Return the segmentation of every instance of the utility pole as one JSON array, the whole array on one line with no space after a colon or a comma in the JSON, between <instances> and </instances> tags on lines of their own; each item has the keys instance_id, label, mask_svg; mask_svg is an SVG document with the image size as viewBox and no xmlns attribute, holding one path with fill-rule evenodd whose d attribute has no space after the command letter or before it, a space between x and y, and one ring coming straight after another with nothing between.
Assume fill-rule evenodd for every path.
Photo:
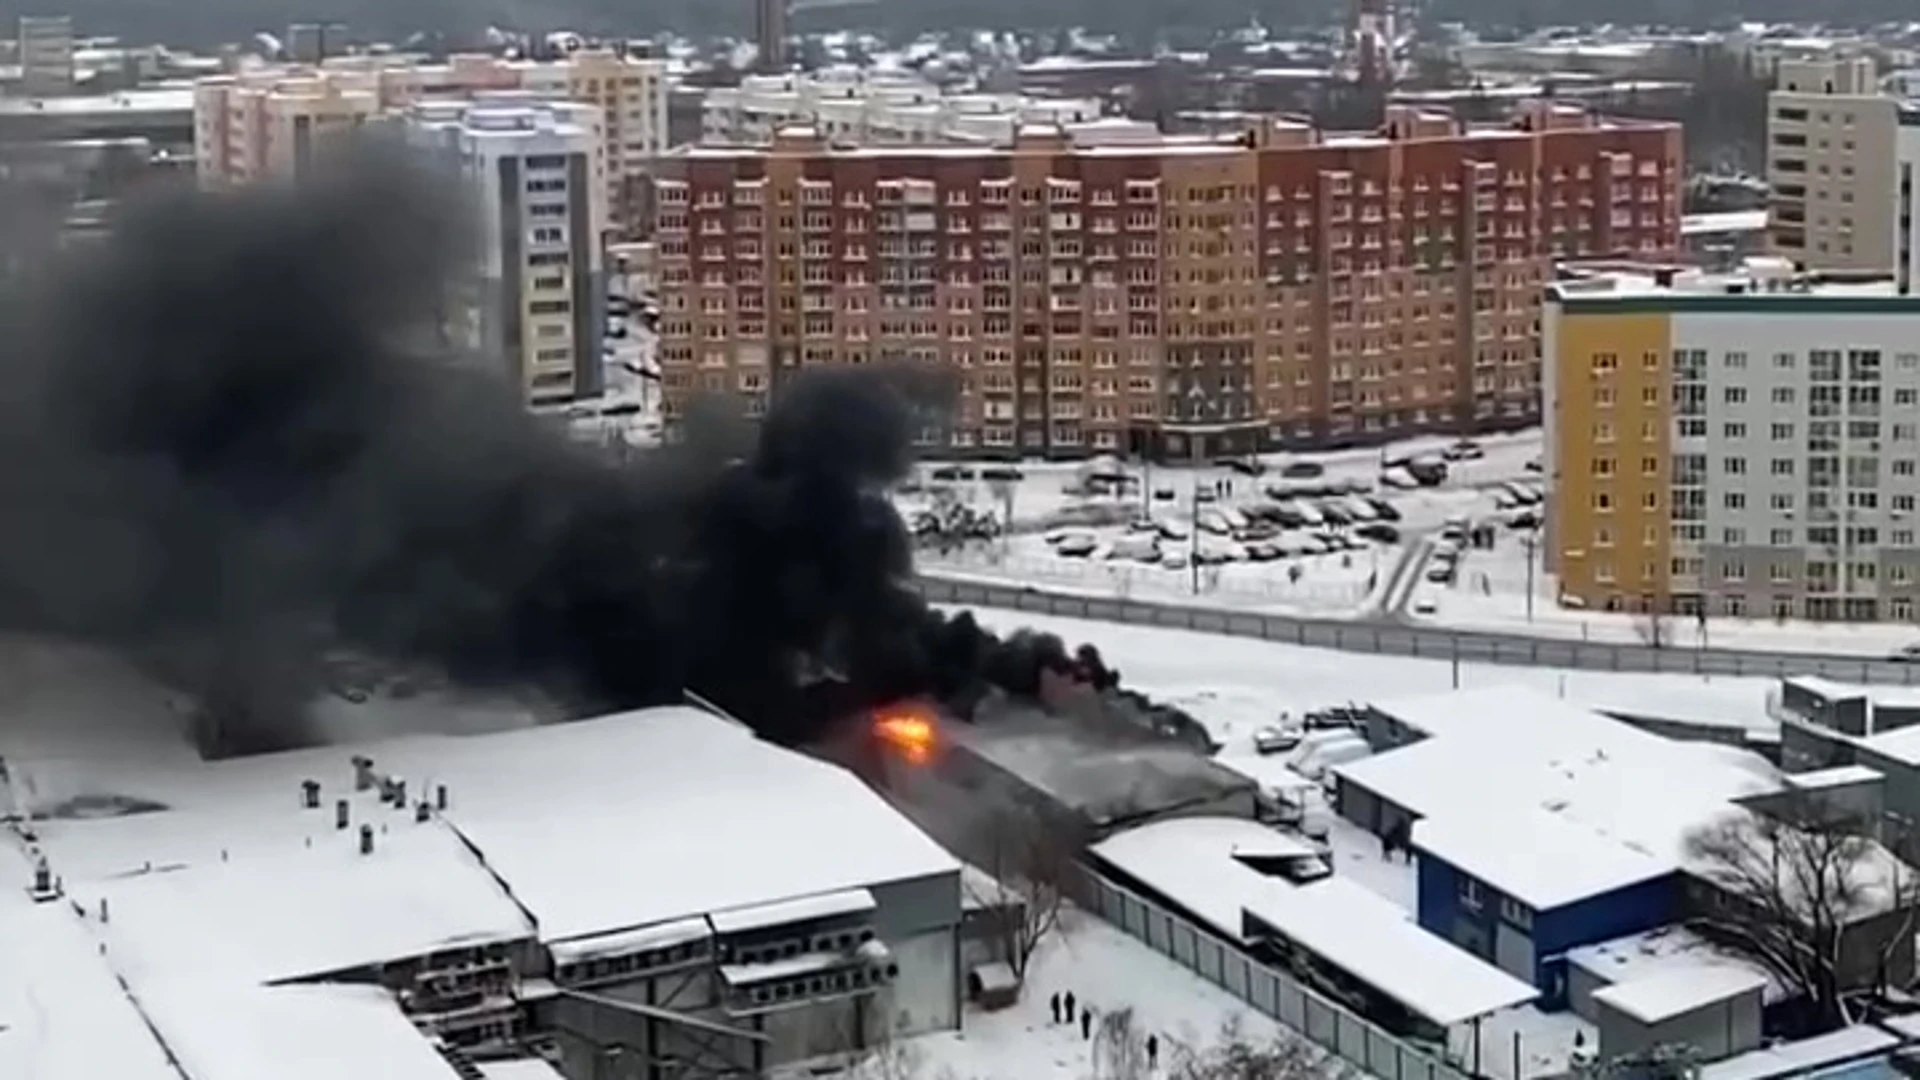
<instances>
[{"instance_id":1,"label":"utility pole","mask_svg":"<svg viewBox=\"0 0 1920 1080\"><path fill-rule=\"evenodd\" d=\"M1190 550L1189 555L1190 581L1190 594L1197 596L1199 592L1199 539L1200 529L1198 523L1200 476L1196 473L1193 480L1191 491L1189 533Z\"/></svg>"},{"instance_id":2,"label":"utility pole","mask_svg":"<svg viewBox=\"0 0 1920 1080\"><path fill-rule=\"evenodd\" d=\"M1526 621L1530 624L1534 620L1535 560L1538 544L1538 529L1528 529L1522 535L1521 540L1526 553Z\"/></svg>"}]
</instances>

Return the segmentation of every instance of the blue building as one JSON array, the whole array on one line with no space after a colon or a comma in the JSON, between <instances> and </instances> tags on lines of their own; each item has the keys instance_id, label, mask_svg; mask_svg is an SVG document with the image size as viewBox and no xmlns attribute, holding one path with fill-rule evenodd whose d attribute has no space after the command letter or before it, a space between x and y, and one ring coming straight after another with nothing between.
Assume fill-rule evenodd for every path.
<instances>
[{"instance_id":1,"label":"blue building","mask_svg":"<svg viewBox=\"0 0 1920 1080\"><path fill-rule=\"evenodd\" d=\"M1449 814L1417 821L1411 839L1417 854L1417 920L1422 927L1541 990L1540 1008L1565 1008L1568 988L1565 954L1572 949L1672 923L1681 917L1684 892L1678 867L1544 810L1520 809L1498 815Z\"/></svg>"}]
</instances>

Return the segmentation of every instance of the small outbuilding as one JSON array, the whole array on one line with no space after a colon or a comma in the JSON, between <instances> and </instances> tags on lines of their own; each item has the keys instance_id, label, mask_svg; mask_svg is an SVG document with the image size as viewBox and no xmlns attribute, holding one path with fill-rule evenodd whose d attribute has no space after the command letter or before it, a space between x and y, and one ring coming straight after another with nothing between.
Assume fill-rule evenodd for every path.
<instances>
[{"instance_id":1,"label":"small outbuilding","mask_svg":"<svg viewBox=\"0 0 1920 1080\"><path fill-rule=\"evenodd\" d=\"M1693 1047L1702 1061L1718 1061L1761 1046L1763 995L1768 985L1766 977L1739 966L1701 966L1675 969L1616 984L1594 992L1593 999L1598 1011L1600 1060L1615 1060L1664 1046Z\"/></svg>"}]
</instances>

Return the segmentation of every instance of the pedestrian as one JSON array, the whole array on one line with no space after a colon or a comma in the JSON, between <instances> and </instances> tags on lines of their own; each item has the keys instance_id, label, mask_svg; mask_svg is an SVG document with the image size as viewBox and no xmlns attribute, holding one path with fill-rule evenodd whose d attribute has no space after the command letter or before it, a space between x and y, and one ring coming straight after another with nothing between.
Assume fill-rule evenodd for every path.
<instances>
[{"instance_id":1,"label":"pedestrian","mask_svg":"<svg viewBox=\"0 0 1920 1080\"><path fill-rule=\"evenodd\" d=\"M1083 1009L1080 1014L1080 1021L1083 1037L1083 1041L1090 1041L1091 1037L1092 1018L1090 1009Z\"/></svg>"},{"instance_id":2,"label":"pedestrian","mask_svg":"<svg viewBox=\"0 0 1920 1080\"><path fill-rule=\"evenodd\" d=\"M1057 1024L1061 1022L1062 1016L1062 1002L1060 993L1056 992L1050 997L1051 1022Z\"/></svg>"},{"instance_id":3,"label":"pedestrian","mask_svg":"<svg viewBox=\"0 0 1920 1080\"><path fill-rule=\"evenodd\" d=\"M1065 993L1063 1000L1063 1010L1065 1021L1069 1024L1074 1023L1076 1004L1075 994L1070 990Z\"/></svg>"},{"instance_id":4,"label":"pedestrian","mask_svg":"<svg viewBox=\"0 0 1920 1080\"><path fill-rule=\"evenodd\" d=\"M1157 1068L1158 1041L1156 1035L1150 1034L1146 1041L1146 1048L1147 1060L1149 1071Z\"/></svg>"}]
</instances>

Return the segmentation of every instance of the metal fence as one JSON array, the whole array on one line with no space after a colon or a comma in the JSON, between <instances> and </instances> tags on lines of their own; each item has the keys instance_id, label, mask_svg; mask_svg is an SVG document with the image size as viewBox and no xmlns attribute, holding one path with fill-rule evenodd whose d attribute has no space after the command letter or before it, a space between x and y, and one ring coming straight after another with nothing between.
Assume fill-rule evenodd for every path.
<instances>
[{"instance_id":1,"label":"metal fence","mask_svg":"<svg viewBox=\"0 0 1920 1080\"><path fill-rule=\"evenodd\" d=\"M1282 974L1257 962L1189 922L1093 874L1095 910L1111 924L1222 988L1246 1004L1361 1070L1384 1080L1469 1080L1469 1075L1436 1056L1408 1043Z\"/></svg>"},{"instance_id":2,"label":"metal fence","mask_svg":"<svg viewBox=\"0 0 1920 1080\"><path fill-rule=\"evenodd\" d=\"M1303 617L1228 610L1220 607L1126 597L1089 597L1028 586L1005 585L943 577L937 573L920 575L919 589L929 602L1010 609L1050 616L1097 620L1209 632L1319 648L1470 663L1609 671L1764 677L1819 675L1843 682L1910 685L1920 682L1920 665L1847 655L1649 646L1542 638L1496 632L1407 626L1381 622Z\"/></svg>"}]
</instances>

